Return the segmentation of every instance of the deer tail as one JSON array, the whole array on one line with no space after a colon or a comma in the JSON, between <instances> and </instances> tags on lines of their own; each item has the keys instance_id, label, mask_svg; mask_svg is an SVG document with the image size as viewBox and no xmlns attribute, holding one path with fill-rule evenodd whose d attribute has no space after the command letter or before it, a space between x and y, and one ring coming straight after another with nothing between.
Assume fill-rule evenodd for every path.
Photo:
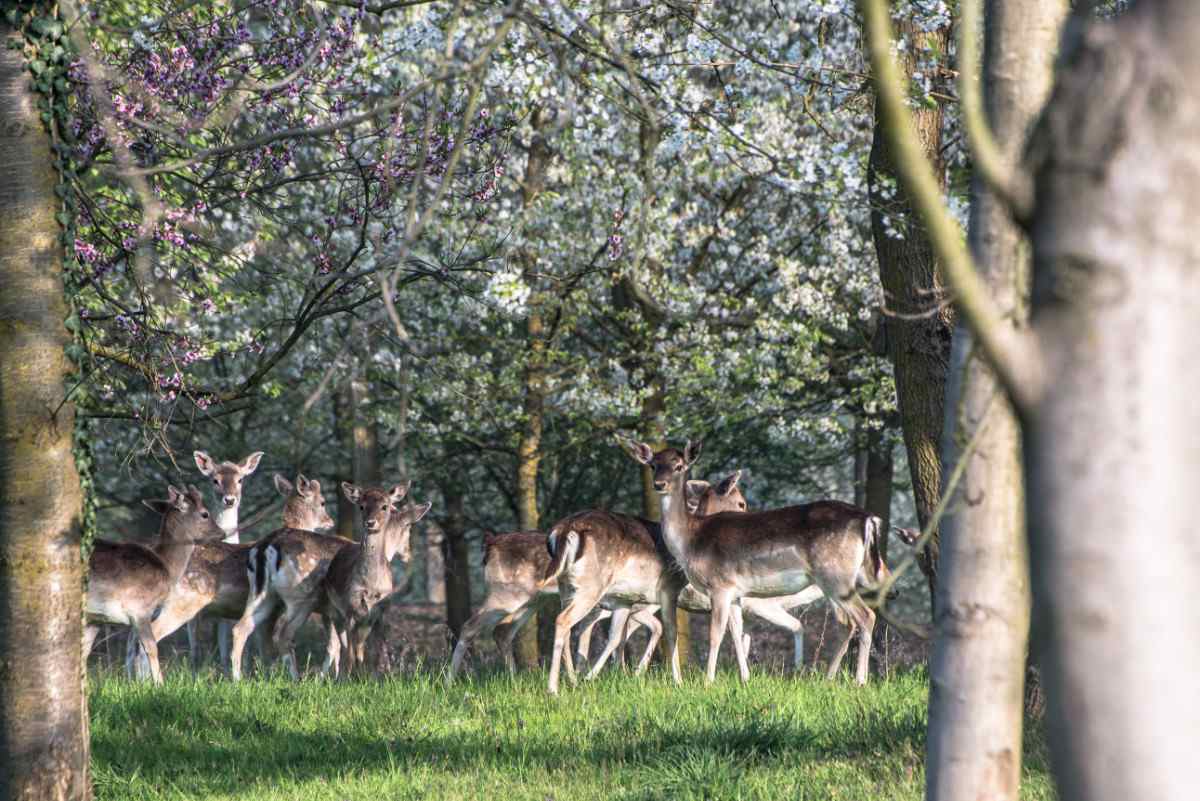
<instances>
[{"instance_id":1,"label":"deer tail","mask_svg":"<svg viewBox=\"0 0 1200 801\"><path fill-rule=\"evenodd\" d=\"M557 528L551 531L547 538L547 549L552 557L545 576L543 580L543 584L558 578L565 569L567 565L574 561L579 550L580 536L574 529L569 529L565 534L561 534Z\"/></svg>"}]
</instances>

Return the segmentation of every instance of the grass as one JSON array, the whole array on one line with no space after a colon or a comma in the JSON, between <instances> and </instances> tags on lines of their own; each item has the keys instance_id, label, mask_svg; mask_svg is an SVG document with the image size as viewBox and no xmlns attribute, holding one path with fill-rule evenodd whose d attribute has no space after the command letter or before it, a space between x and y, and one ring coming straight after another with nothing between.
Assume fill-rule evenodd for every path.
<instances>
[{"instance_id":1,"label":"grass","mask_svg":"<svg viewBox=\"0 0 1200 801\"><path fill-rule=\"evenodd\" d=\"M90 693L95 791L99 801L134 799L210 799L334 801L412 799L606 799L909 799L922 799L925 710L928 687L925 672L911 672L858 689L849 683L759 674L744 688L727 672L713 688L705 688L695 673L678 689L658 673L642 680L613 671L554 700L545 695L545 674L489 675L446 688L437 675L420 674L384 680L330 684L312 680L294 684L279 676L237 684L175 670L161 688L104 674L95 677ZM1053 799L1042 738L1035 732L1027 736L1022 798Z\"/></svg>"}]
</instances>

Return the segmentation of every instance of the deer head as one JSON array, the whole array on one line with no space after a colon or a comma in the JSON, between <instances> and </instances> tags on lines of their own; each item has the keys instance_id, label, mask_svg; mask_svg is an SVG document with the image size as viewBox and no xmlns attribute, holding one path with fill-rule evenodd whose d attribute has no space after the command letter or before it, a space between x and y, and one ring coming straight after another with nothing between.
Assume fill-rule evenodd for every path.
<instances>
[{"instance_id":1,"label":"deer head","mask_svg":"<svg viewBox=\"0 0 1200 801\"><path fill-rule=\"evenodd\" d=\"M345 497L360 508L367 537L387 534L384 545L388 560L397 555L404 561L411 562L411 526L425 515L432 503L399 506L411 486L411 482L405 482L388 490L380 488L361 488L344 481L342 487Z\"/></svg>"},{"instance_id":2,"label":"deer head","mask_svg":"<svg viewBox=\"0 0 1200 801\"><path fill-rule=\"evenodd\" d=\"M686 474L699 457L701 450L701 441L688 441L683 451L672 448L667 448L657 453L648 445L617 434L617 441L628 454L637 461L651 468L655 490L661 495L668 495L675 491L684 492Z\"/></svg>"},{"instance_id":3,"label":"deer head","mask_svg":"<svg viewBox=\"0 0 1200 801\"><path fill-rule=\"evenodd\" d=\"M688 512L695 515L704 516L726 511L746 511L747 505L745 498L738 486L742 471L738 470L714 486L704 480L688 480L685 485Z\"/></svg>"},{"instance_id":4,"label":"deer head","mask_svg":"<svg viewBox=\"0 0 1200 801\"><path fill-rule=\"evenodd\" d=\"M200 472L210 478L214 486L213 492L219 503L226 509L234 509L239 506L242 495L242 480L255 471L264 453L256 452L249 455L241 463L227 462L216 462L207 452L196 450L193 455Z\"/></svg>"},{"instance_id":5,"label":"deer head","mask_svg":"<svg viewBox=\"0 0 1200 801\"><path fill-rule=\"evenodd\" d=\"M331 528L335 523L326 508L319 480L310 480L298 473L295 485L279 474L274 474L274 484L278 492L286 498L283 515L284 525L289 528L311 531L319 531Z\"/></svg>"},{"instance_id":6,"label":"deer head","mask_svg":"<svg viewBox=\"0 0 1200 801\"><path fill-rule=\"evenodd\" d=\"M186 491L177 490L174 486L168 486L168 497L164 500L155 499L143 501L144 505L163 516L159 534L164 542L177 543L194 543L200 541L220 540L225 533L218 527L206 508L199 490L189 485Z\"/></svg>"}]
</instances>

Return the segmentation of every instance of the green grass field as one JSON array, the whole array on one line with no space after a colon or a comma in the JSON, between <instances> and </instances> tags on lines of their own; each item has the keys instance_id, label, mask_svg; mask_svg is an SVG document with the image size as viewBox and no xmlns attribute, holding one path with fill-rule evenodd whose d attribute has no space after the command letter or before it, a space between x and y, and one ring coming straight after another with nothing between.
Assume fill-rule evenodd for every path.
<instances>
[{"instance_id":1,"label":"green grass field","mask_svg":"<svg viewBox=\"0 0 1200 801\"><path fill-rule=\"evenodd\" d=\"M916 671L859 689L846 681L759 675L743 688L728 671L709 689L694 671L682 688L674 688L660 673L641 680L614 672L552 700L545 693L545 674L491 675L447 688L431 675L333 684L311 681L294 684L279 677L236 684L175 670L161 689L105 675L94 678L91 695L94 779L97 799L291 799L343 801L423 798L564 801L571 799L921 799L927 675ZM1044 745L1038 732L1027 733L1022 798L1053 799Z\"/></svg>"}]
</instances>

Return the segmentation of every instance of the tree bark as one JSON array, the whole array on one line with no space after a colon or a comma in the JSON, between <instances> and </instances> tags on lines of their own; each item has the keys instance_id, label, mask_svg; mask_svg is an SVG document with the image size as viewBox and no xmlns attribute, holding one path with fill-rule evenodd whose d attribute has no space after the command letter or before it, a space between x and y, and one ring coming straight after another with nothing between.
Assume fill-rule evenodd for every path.
<instances>
[{"instance_id":1,"label":"tree bark","mask_svg":"<svg viewBox=\"0 0 1200 801\"><path fill-rule=\"evenodd\" d=\"M1023 698L1030 606L1019 422L965 324L960 320L955 331L947 393L944 463L948 472L962 457L963 445L974 437L976 443L942 524L929 710L926 797L932 801L1016 801L1021 773ZM1065 3L1036 0L993 2L987 3L982 80L987 117L1009 165L1015 165L1030 128L1049 93L1058 34L1066 11ZM1030 247L1004 206L977 175L973 184L969 239L974 259L1008 325L1027 326Z\"/></svg>"},{"instance_id":2,"label":"tree bark","mask_svg":"<svg viewBox=\"0 0 1200 801\"><path fill-rule=\"evenodd\" d=\"M426 598L429 603L441 605L446 603L448 578L446 569L447 557L447 546L443 527L435 520L430 520L425 529Z\"/></svg>"},{"instance_id":3,"label":"tree bark","mask_svg":"<svg viewBox=\"0 0 1200 801\"><path fill-rule=\"evenodd\" d=\"M330 393L334 412L335 425L340 445L336 466L335 489L337 500L337 516L336 535L350 539L356 539L356 506L346 498L340 487L342 481L353 481L353 458L354 446L352 405L349 381Z\"/></svg>"},{"instance_id":4,"label":"tree bark","mask_svg":"<svg viewBox=\"0 0 1200 801\"><path fill-rule=\"evenodd\" d=\"M64 297L56 183L49 138L40 120L23 54L7 45L21 36L0 20L0 108L4 109L0 135L0 755L0 799L83 799L89 797L87 715L83 689L82 634L81 492L72 451L74 407L64 401L68 335L62 323L68 315Z\"/></svg>"},{"instance_id":5,"label":"tree bark","mask_svg":"<svg viewBox=\"0 0 1200 801\"><path fill-rule=\"evenodd\" d=\"M463 492L452 488L443 492L446 504L446 514L442 522L445 559L445 597L447 613L447 622L456 643L463 626L471 614L471 598L469 552L466 536L466 523Z\"/></svg>"},{"instance_id":6,"label":"tree bark","mask_svg":"<svg viewBox=\"0 0 1200 801\"><path fill-rule=\"evenodd\" d=\"M358 321L354 326L353 335L361 349L355 353L355 364L349 384L350 411L353 422L353 451L352 470L354 483L360 486L378 486L382 480L380 468L378 426L371 404L370 384L368 375L369 349L365 327Z\"/></svg>"},{"instance_id":7,"label":"tree bark","mask_svg":"<svg viewBox=\"0 0 1200 801\"><path fill-rule=\"evenodd\" d=\"M940 446L944 419L943 407L953 321L931 242L910 198L899 184L877 100L874 129L868 171L872 231L886 302L892 314L886 319L889 356L893 364L901 426L908 458L918 518L922 528L928 523L939 500L941 480ZM940 104L914 109L912 115L921 147L940 179L944 174L941 133L943 114ZM897 23L898 32L910 44L896 55L903 78L910 80L917 66L914 55L921 46L929 46L942 53L948 52L948 31L944 28L925 33L909 20ZM938 539L936 531L919 561L933 597L938 563ZM899 239L889 231L901 232Z\"/></svg>"},{"instance_id":8,"label":"tree bark","mask_svg":"<svg viewBox=\"0 0 1200 801\"><path fill-rule=\"evenodd\" d=\"M1200 674L1200 603L1196 593L1196 567L1200 560L1193 502L1200 477L1200 451L1193 442L1200 425L1200 362L1194 350L1200 309L1200 242L1191 229L1200 209L1200 5L1184 0L1138 4L1113 22L1092 22L1072 40L1050 102L1028 150L1035 181L1033 316L1047 375L1053 382L1029 410L1025 434L1035 637L1047 702L1046 721L1060 799L1182 801L1196 797L1195 778L1187 767L1200 749L1200 696L1190 678Z\"/></svg>"},{"instance_id":9,"label":"tree bark","mask_svg":"<svg viewBox=\"0 0 1200 801\"><path fill-rule=\"evenodd\" d=\"M537 283L526 269L526 278L535 286L526 322L527 348L524 379L523 426L518 449L517 488L518 526L519 530L538 530L540 521L538 502L538 474L540 463L545 398L547 390L545 368L547 332L541 304L542 294L537 291ZM522 189L522 207L528 209L544 187L546 168L553 153L540 132L545 117L541 109L536 109L531 120L532 131ZM520 631L515 643L515 657L519 667L531 669L539 667L539 628L549 628L549 623L541 621L545 614L540 614ZM528 262L534 261L531 254L524 252L518 255Z\"/></svg>"}]
</instances>

